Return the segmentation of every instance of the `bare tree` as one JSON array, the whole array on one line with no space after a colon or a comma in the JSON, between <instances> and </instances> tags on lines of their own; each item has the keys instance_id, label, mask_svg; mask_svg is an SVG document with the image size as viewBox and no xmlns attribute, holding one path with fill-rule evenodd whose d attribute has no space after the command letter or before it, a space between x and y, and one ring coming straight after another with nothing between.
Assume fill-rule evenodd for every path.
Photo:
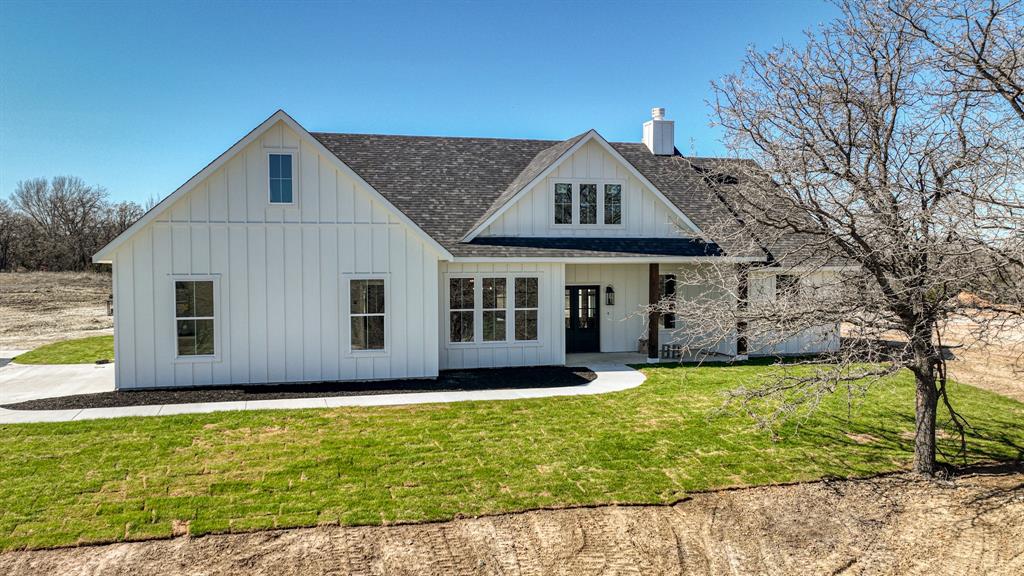
<instances>
[{"instance_id":1,"label":"bare tree","mask_svg":"<svg viewBox=\"0 0 1024 576\"><path fill-rule=\"evenodd\" d=\"M1024 121L1024 5L1020 1L978 0L903 0L873 7L876 10L888 10L892 15L910 25L912 32L928 44L933 51L937 62L948 75L955 91L977 92L1004 100L1010 112Z\"/></svg>"},{"instance_id":2,"label":"bare tree","mask_svg":"<svg viewBox=\"0 0 1024 576\"><path fill-rule=\"evenodd\" d=\"M1007 41L1019 33L1020 20L1006 23L998 10L987 30L1011 36L987 40L988 46L1002 46L1001 52L979 50L971 61L940 47L929 25L933 15L926 4L880 4L866 0L841 3L842 17L807 36L804 46L785 45L768 51L749 50L742 70L715 84L714 118L726 131L731 154L753 161L693 161L688 169L702 173L707 194L727 205L736 221L704 230L729 251L764 246L771 265L759 268L718 265L680 270L677 284L684 293L685 306L667 298L656 307L676 320L676 337L693 356L712 354L715 339L738 332L754 352L791 352L786 342L824 340L834 352L830 363L810 369L779 371L776 377L735 392L735 398L760 418L771 419L814 407L825 395L841 389L852 395L886 375L908 368L916 379L914 470L928 475L936 471L936 427L941 405L945 423L965 438L967 423L956 411L946 383L943 329L959 318L969 318L983 335L1021 316L1024 212L1020 136L1024 129L1019 112L1019 67L1013 74L969 72L970 62L1015 61ZM957 38L974 33L974 21L945 19L942 38ZM835 346L835 333L824 328L844 322L853 345ZM997 88L989 76L1006 83Z\"/></svg>"},{"instance_id":3,"label":"bare tree","mask_svg":"<svg viewBox=\"0 0 1024 576\"><path fill-rule=\"evenodd\" d=\"M14 264L13 260L17 235L18 216L5 199L0 198L0 271L12 269Z\"/></svg>"},{"instance_id":4,"label":"bare tree","mask_svg":"<svg viewBox=\"0 0 1024 576\"><path fill-rule=\"evenodd\" d=\"M63 176L53 178L49 183L44 179L34 179L19 183L13 195L14 206L29 216L49 240L60 244L70 260L66 265L75 268L84 268L90 263L92 251L95 247L97 227L102 218L106 202L106 192L103 188L88 186L78 177Z\"/></svg>"},{"instance_id":5,"label":"bare tree","mask_svg":"<svg viewBox=\"0 0 1024 576\"><path fill-rule=\"evenodd\" d=\"M143 208L135 202L126 201L114 204L109 207L105 220L106 226L105 234L101 239L101 244L105 244L123 232L144 214Z\"/></svg>"},{"instance_id":6,"label":"bare tree","mask_svg":"<svg viewBox=\"0 0 1024 576\"><path fill-rule=\"evenodd\" d=\"M108 203L106 189L87 185L77 177L64 176L51 179L39 178L19 182L12 197L12 206L4 202L0 207L0 222L11 221L0 234L0 250L6 245L9 249L8 255L0 264L7 262L0 269L16 265L37 269L67 269L80 270L90 267L92 254L123 231L142 215L143 209L135 202Z\"/></svg>"}]
</instances>

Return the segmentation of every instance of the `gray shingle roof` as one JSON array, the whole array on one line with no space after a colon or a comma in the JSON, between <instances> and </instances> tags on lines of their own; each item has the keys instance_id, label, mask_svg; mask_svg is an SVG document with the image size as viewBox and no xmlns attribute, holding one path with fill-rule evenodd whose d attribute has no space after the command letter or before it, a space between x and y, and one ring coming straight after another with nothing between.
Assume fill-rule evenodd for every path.
<instances>
[{"instance_id":1,"label":"gray shingle roof","mask_svg":"<svg viewBox=\"0 0 1024 576\"><path fill-rule=\"evenodd\" d=\"M322 144L384 196L397 208L455 256L502 257L616 256L650 254L651 246L619 239L617 245L589 239L590 245L517 242L500 244L493 241L463 243L461 238L501 206L525 185L560 157L587 133L565 141L321 133L311 133ZM700 228L739 224L722 203L712 201L699 173L692 168L691 162L700 160L681 156L655 156L641 143L609 143ZM766 254L760 248L727 244L714 247L725 255L762 257ZM669 239L659 254L673 255L680 247Z\"/></svg>"},{"instance_id":2,"label":"gray shingle roof","mask_svg":"<svg viewBox=\"0 0 1024 576\"><path fill-rule=\"evenodd\" d=\"M470 246L508 249L514 252L518 249L527 248L545 251L546 255L553 257L597 256L634 256L638 255L695 257L700 256L720 256L724 253L716 244L690 238L629 238L607 237L596 238L576 237L516 237L478 236L468 243Z\"/></svg>"}]
</instances>

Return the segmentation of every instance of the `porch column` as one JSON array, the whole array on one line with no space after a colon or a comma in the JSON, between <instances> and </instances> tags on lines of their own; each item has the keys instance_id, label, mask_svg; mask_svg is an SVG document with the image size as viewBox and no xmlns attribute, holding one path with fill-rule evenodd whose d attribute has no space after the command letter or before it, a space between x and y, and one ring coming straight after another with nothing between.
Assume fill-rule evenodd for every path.
<instances>
[{"instance_id":1,"label":"porch column","mask_svg":"<svg viewBox=\"0 0 1024 576\"><path fill-rule=\"evenodd\" d=\"M743 317L748 307L749 285L749 280L748 275L750 266L747 264L739 264L737 267L738 283L737 290L737 301L736 305L738 314L741 318L737 320L736 333L736 359L746 359L748 355L748 326Z\"/></svg>"},{"instance_id":2,"label":"porch column","mask_svg":"<svg viewBox=\"0 0 1024 576\"><path fill-rule=\"evenodd\" d=\"M649 312L647 348L648 362L651 363L657 362L659 357L659 340L658 335L660 323L660 314L654 307L660 300L661 296L659 272L659 263L649 263L649 302L652 307Z\"/></svg>"}]
</instances>

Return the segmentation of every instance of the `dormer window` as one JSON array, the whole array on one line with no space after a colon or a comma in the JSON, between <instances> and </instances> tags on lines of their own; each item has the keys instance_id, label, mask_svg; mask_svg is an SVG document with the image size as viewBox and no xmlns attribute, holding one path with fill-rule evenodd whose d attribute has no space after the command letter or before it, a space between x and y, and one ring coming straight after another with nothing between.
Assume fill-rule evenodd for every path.
<instances>
[{"instance_id":1,"label":"dormer window","mask_svg":"<svg viewBox=\"0 0 1024 576\"><path fill-rule=\"evenodd\" d=\"M581 228L599 226L621 226L623 205L622 190L623 184L619 182L581 181L555 181L553 185L553 203L554 213L553 224L559 226L571 226Z\"/></svg>"},{"instance_id":2,"label":"dormer window","mask_svg":"<svg viewBox=\"0 0 1024 576\"><path fill-rule=\"evenodd\" d=\"M622 196L621 191L623 187L619 184L605 184L604 189L604 224L617 225L622 224Z\"/></svg>"},{"instance_id":3,"label":"dormer window","mask_svg":"<svg viewBox=\"0 0 1024 576\"><path fill-rule=\"evenodd\" d=\"M597 185L592 183L579 184L580 224L596 224L598 211Z\"/></svg>"},{"instance_id":4,"label":"dormer window","mask_svg":"<svg viewBox=\"0 0 1024 576\"><path fill-rule=\"evenodd\" d=\"M286 154L270 153L269 158L269 203L274 204L294 204L293 167L293 154Z\"/></svg>"},{"instance_id":5,"label":"dormer window","mask_svg":"<svg viewBox=\"0 0 1024 576\"><path fill-rule=\"evenodd\" d=\"M556 183L554 200L555 220L555 224L572 224L572 209L573 205L572 198L572 185L569 183Z\"/></svg>"}]
</instances>

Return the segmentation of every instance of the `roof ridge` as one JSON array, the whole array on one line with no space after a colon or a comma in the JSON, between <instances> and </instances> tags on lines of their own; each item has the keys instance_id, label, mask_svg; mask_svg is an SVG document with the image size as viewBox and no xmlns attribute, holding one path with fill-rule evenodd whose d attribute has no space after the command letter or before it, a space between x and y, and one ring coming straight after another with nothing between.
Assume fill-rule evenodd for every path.
<instances>
[{"instance_id":1,"label":"roof ridge","mask_svg":"<svg viewBox=\"0 0 1024 576\"><path fill-rule=\"evenodd\" d=\"M309 132L315 136L340 136L363 137L399 138L408 139L452 140L466 140L502 142L549 143L553 145L563 142L565 140L490 137L460 136L422 135L398 134L367 133L345 132L331 132L314 131Z\"/></svg>"}]
</instances>

